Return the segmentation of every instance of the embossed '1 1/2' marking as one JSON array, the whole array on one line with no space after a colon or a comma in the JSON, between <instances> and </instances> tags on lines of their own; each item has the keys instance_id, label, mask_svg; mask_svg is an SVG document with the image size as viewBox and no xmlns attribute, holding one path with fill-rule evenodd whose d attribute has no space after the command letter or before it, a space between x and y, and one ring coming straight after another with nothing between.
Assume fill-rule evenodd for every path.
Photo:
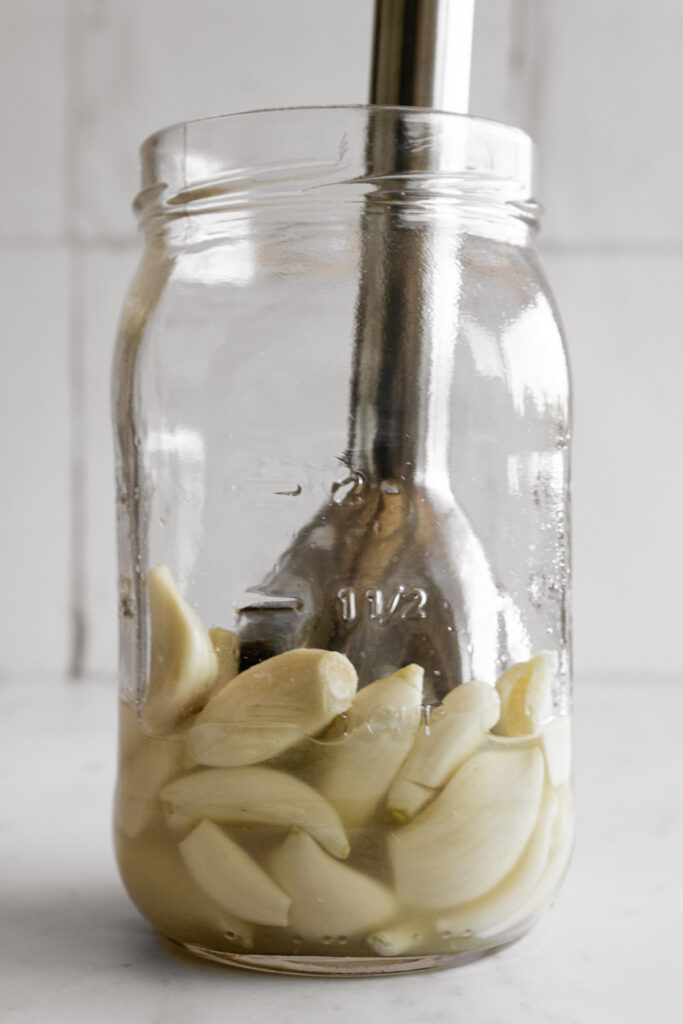
<instances>
[{"instance_id":1,"label":"embossed '1 1/2' marking","mask_svg":"<svg viewBox=\"0 0 683 1024\"><path fill-rule=\"evenodd\" d=\"M337 608L340 619L349 626L364 617L380 625L385 625L395 621L420 620L426 617L427 592L421 587L399 585L390 597L378 588L370 588L360 592L353 587L341 587L337 593Z\"/></svg>"}]
</instances>

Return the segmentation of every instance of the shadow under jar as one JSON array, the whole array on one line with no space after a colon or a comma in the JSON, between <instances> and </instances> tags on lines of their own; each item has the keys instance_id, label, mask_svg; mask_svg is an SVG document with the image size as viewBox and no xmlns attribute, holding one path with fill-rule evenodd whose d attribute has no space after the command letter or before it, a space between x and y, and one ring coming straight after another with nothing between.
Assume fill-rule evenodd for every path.
<instances>
[{"instance_id":1,"label":"shadow under jar","mask_svg":"<svg viewBox=\"0 0 683 1024\"><path fill-rule=\"evenodd\" d=\"M122 317L114 381L120 579L120 761L114 826L119 867L132 901L160 931L196 954L254 969L345 975L403 972L452 965L519 938L550 903L566 869L572 846L569 595L569 383L560 327L533 245L538 213L533 197L533 147L525 133L491 121L407 108L361 107L259 111L182 124L154 134L143 146L143 187L136 204L147 246Z\"/></svg>"}]
</instances>

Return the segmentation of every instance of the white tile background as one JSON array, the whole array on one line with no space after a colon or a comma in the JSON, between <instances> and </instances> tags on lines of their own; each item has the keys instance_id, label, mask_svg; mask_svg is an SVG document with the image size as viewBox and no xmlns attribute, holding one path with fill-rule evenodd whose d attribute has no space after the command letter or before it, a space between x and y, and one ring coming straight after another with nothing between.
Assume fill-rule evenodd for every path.
<instances>
[{"instance_id":1,"label":"white tile background","mask_svg":"<svg viewBox=\"0 0 683 1024\"><path fill-rule=\"evenodd\" d=\"M5 333L0 346L0 431L4 485L0 537L1 591L0 674L110 672L115 668L115 575L108 373L118 313L139 252L130 202L137 186L137 145L147 133L169 122L249 107L365 101L373 6L371 0L191 0L0 0L0 120L4 134L0 165L0 288ZM518 123L533 132L542 150L542 193L548 212L543 239L548 268L567 327L575 381L575 602L576 660L579 670L681 670L681 472L683 347L677 301L683 289L683 118L682 5L672 0L478 0L472 112Z\"/></svg>"}]
</instances>

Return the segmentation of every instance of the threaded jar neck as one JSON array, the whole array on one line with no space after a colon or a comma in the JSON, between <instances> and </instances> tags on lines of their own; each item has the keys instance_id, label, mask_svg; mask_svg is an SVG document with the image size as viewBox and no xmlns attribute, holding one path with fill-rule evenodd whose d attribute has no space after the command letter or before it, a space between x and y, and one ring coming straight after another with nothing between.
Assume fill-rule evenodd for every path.
<instances>
[{"instance_id":1,"label":"threaded jar neck","mask_svg":"<svg viewBox=\"0 0 683 1024\"><path fill-rule=\"evenodd\" d=\"M535 198L535 151L531 139L521 130L496 122L464 115L412 108L359 106L287 108L226 115L178 124L154 133L142 146L142 186L134 207L146 231L163 231L170 221L202 215L224 218L255 207L298 206L335 206L354 203L397 206L429 216L431 211L447 211L471 219L509 225L512 236L536 228L540 209Z\"/></svg>"}]
</instances>

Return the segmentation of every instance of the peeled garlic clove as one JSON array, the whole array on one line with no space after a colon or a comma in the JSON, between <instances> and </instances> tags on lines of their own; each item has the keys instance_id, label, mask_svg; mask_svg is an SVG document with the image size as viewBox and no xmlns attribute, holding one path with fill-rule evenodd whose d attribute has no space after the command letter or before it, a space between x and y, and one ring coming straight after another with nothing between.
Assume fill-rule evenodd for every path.
<instances>
[{"instance_id":1,"label":"peeled garlic clove","mask_svg":"<svg viewBox=\"0 0 683 1024\"><path fill-rule=\"evenodd\" d=\"M486 683L474 681L470 681L457 686L444 697L442 705L443 710L450 715L456 715L471 713L478 715L483 730L488 732L499 720L501 705L499 693L495 687Z\"/></svg>"},{"instance_id":2,"label":"peeled garlic clove","mask_svg":"<svg viewBox=\"0 0 683 1024\"><path fill-rule=\"evenodd\" d=\"M515 664L505 671L497 680L496 685L501 701L501 715L494 731L499 734L512 737L534 734L552 714L552 684L558 669L558 660L555 652L541 652L526 662Z\"/></svg>"},{"instance_id":3,"label":"peeled garlic clove","mask_svg":"<svg viewBox=\"0 0 683 1024\"><path fill-rule=\"evenodd\" d=\"M326 728L336 716L349 707L357 688L357 675L350 661L341 653L312 649L296 649L271 658L242 672L218 691L207 704L188 734L187 745L188 764L201 764L229 767L253 764L271 758L308 736L316 735Z\"/></svg>"},{"instance_id":4,"label":"peeled garlic clove","mask_svg":"<svg viewBox=\"0 0 683 1024\"><path fill-rule=\"evenodd\" d=\"M349 844L341 822L335 810L322 796L301 780L279 771L261 766L202 770L182 777L164 788L160 794L170 828L183 828L204 818L223 824L266 824L290 827L296 826L308 832L335 856L345 858L349 853Z\"/></svg>"},{"instance_id":5,"label":"peeled garlic clove","mask_svg":"<svg viewBox=\"0 0 683 1024\"><path fill-rule=\"evenodd\" d=\"M484 741L485 737L479 716L473 712L453 715L446 713L428 726L422 726L411 750L389 792L387 804L390 815L396 820L405 820L414 816L436 793L465 761L474 754Z\"/></svg>"},{"instance_id":6,"label":"peeled garlic clove","mask_svg":"<svg viewBox=\"0 0 683 1024\"><path fill-rule=\"evenodd\" d=\"M435 800L408 825L391 835L389 849L398 896L404 905L422 909L445 909L477 898L497 885L514 866L530 837L538 817L544 779L544 761L539 749L526 750L480 751L463 765Z\"/></svg>"},{"instance_id":7,"label":"peeled garlic clove","mask_svg":"<svg viewBox=\"0 0 683 1024\"><path fill-rule=\"evenodd\" d=\"M558 808L558 798L551 789L545 793L542 800L538 819L533 833L517 864L499 885L479 899L449 911L437 919L436 926L439 933L448 932L455 938L464 934L479 933L497 927L521 907L534 891L546 869Z\"/></svg>"},{"instance_id":8,"label":"peeled garlic clove","mask_svg":"<svg viewBox=\"0 0 683 1024\"><path fill-rule=\"evenodd\" d=\"M381 716L385 713L388 722L399 721L402 726L416 726L420 720L420 711L424 674L424 670L416 664L411 664L366 686L359 691L348 709L347 718L347 730L352 731L369 724L381 725Z\"/></svg>"},{"instance_id":9,"label":"peeled garlic clove","mask_svg":"<svg viewBox=\"0 0 683 1024\"><path fill-rule=\"evenodd\" d=\"M160 842L157 836L130 841L120 833L116 836L117 858L122 878L129 895L142 914L164 934L179 941L204 944L209 948L223 948L226 942L246 948L253 948L253 926L231 914L211 900L193 880L181 858L176 846Z\"/></svg>"},{"instance_id":10,"label":"peeled garlic clove","mask_svg":"<svg viewBox=\"0 0 683 1024\"><path fill-rule=\"evenodd\" d=\"M162 565L149 570L146 580L149 601L151 640L150 675L146 694L142 708L142 721L146 730L152 733L166 733L173 730L183 718L187 717L202 707L217 678L218 660L210 638L194 611L186 604L167 567Z\"/></svg>"},{"instance_id":11,"label":"peeled garlic clove","mask_svg":"<svg viewBox=\"0 0 683 1024\"><path fill-rule=\"evenodd\" d=\"M549 781L552 786L557 788L568 784L571 776L572 738L571 736L571 718L565 717L549 722L543 729L541 740L542 749L545 757Z\"/></svg>"},{"instance_id":12,"label":"peeled garlic clove","mask_svg":"<svg viewBox=\"0 0 683 1024\"><path fill-rule=\"evenodd\" d=\"M420 750L415 752L415 759L411 753L410 763L406 764L404 774L413 781L432 788L440 788L468 758L473 755L485 739L478 714L470 713L444 716L420 736Z\"/></svg>"},{"instance_id":13,"label":"peeled garlic clove","mask_svg":"<svg viewBox=\"0 0 683 1024\"><path fill-rule=\"evenodd\" d=\"M207 820L203 820L179 845L180 854L191 875L202 890L219 906L230 913L255 924L278 926L287 926L291 900L273 881L252 857L222 831L218 826Z\"/></svg>"},{"instance_id":14,"label":"peeled garlic clove","mask_svg":"<svg viewBox=\"0 0 683 1024\"><path fill-rule=\"evenodd\" d=\"M571 791L565 787L554 792L557 802L557 811L552 829L549 854L546 867L537 885L526 899L504 920L500 920L495 929L498 934L506 933L545 909L552 901L567 869L574 841L574 809Z\"/></svg>"},{"instance_id":15,"label":"peeled garlic clove","mask_svg":"<svg viewBox=\"0 0 683 1024\"><path fill-rule=\"evenodd\" d=\"M540 729L532 734L517 736L504 736L489 732L486 736L485 748L500 751L512 750L534 749L540 745L541 733Z\"/></svg>"},{"instance_id":16,"label":"peeled garlic clove","mask_svg":"<svg viewBox=\"0 0 683 1024\"><path fill-rule=\"evenodd\" d=\"M205 722L194 726L188 735L186 750L186 766L202 765L234 767L258 764L295 745L303 740L306 735L298 726L286 725L276 725L266 722L259 726L229 726L224 723Z\"/></svg>"},{"instance_id":17,"label":"peeled garlic clove","mask_svg":"<svg viewBox=\"0 0 683 1024\"><path fill-rule=\"evenodd\" d=\"M429 935L433 933L433 928L428 928L422 923L416 920L404 920L390 924L368 936L366 940L377 955L389 957L401 956L414 951L425 942Z\"/></svg>"},{"instance_id":18,"label":"peeled garlic clove","mask_svg":"<svg viewBox=\"0 0 683 1024\"><path fill-rule=\"evenodd\" d=\"M115 824L130 839L140 835L161 809L159 790L183 772L183 746L181 740L174 738L156 738L146 736L139 728L135 718L136 734L134 743L129 739L125 748L128 752L120 767L115 804ZM134 727L131 721L125 728L128 737ZM122 717L121 726L125 723Z\"/></svg>"},{"instance_id":19,"label":"peeled garlic clove","mask_svg":"<svg viewBox=\"0 0 683 1024\"><path fill-rule=\"evenodd\" d=\"M387 803L389 814L397 821L408 821L436 796L437 791L444 786L458 768L482 746L486 732L498 719L500 710L500 699L494 687L484 683L473 681L459 685L445 697L441 706L433 709L428 724L423 724L417 734L412 748L389 792Z\"/></svg>"},{"instance_id":20,"label":"peeled garlic clove","mask_svg":"<svg viewBox=\"0 0 683 1024\"><path fill-rule=\"evenodd\" d=\"M308 939L322 941L327 937L356 936L375 929L396 914L398 908L396 898L390 889L375 879L330 857L306 832L295 831L268 857L267 866L271 875L280 887L291 897L290 926L294 932Z\"/></svg>"},{"instance_id":21,"label":"peeled garlic clove","mask_svg":"<svg viewBox=\"0 0 683 1024\"><path fill-rule=\"evenodd\" d=\"M209 630L209 636L217 657L218 671L213 693L215 693L234 678L239 673L240 649L240 641L238 635L231 631L220 627L214 627Z\"/></svg>"},{"instance_id":22,"label":"peeled garlic clove","mask_svg":"<svg viewBox=\"0 0 683 1024\"><path fill-rule=\"evenodd\" d=\"M410 820L438 794L438 790L411 781L403 776L399 776L392 785L387 798L387 815L395 824L404 824Z\"/></svg>"},{"instance_id":23,"label":"peeled garlic clove","mask_svg":"<svg viewBox=\"0 0 683 1024\"><path fill-rule=\"evenodd\" d=\"M348 736L326 746L322 745L319 752L325 763L318 789L336 809L347 828L365 824L381 801L410 749L421 715L423 671L419 666L411 665L362 689L354 699L347 716Z\"/></svg>"}]
</instances>

